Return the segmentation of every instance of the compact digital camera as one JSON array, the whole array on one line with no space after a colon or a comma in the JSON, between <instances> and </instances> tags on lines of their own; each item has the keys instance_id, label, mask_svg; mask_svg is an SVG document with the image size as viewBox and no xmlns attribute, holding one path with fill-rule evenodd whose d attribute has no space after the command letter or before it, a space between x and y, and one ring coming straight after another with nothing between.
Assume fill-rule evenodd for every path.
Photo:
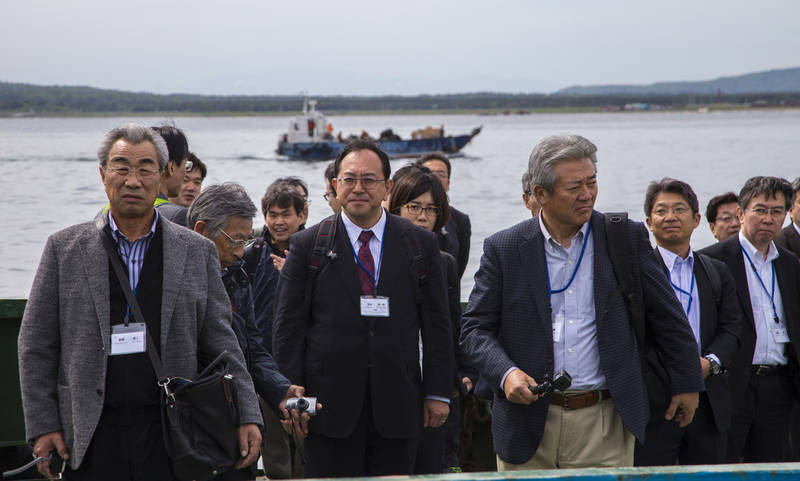
<instances>
[{"instance_id":1,"label":"compact digital camera","mask_svg":"<svg viewBox=\"0 0 800 481\"><path fill-rule=\"evenodd\" d=\"M285 406L288 411L296 410L299 414L305 412L312 416L316 415L316 411L317 397L301 397L299 398L291 398L287 401Z\"/></svg>"}]
</instances>

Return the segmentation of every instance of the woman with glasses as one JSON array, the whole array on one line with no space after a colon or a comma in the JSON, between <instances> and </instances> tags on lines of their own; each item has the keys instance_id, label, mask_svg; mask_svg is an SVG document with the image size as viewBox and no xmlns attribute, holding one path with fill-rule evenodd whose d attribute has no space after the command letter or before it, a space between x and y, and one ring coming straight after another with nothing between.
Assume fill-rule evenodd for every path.
<instances>
[{"instance_id":1,"label":"woman with glasses","mask_svg":"<svg viewBox=\"0 0 800 481\"><path fill-rule=\"evenodd\" d=\"M457 464L452 461L445 463L445 445L452 455L447 458L457 460L458 452L458 441L460 436L458 396L470 391L477 373L467 365L458 344L461 320L460 289L456 259L447 252L440 251L446 274L448 289L448 303L450 311L453 334L456 371L454 375L454 387L450 403L450 414L445 424L438 428L423 428L416 460L415 474L441 473L449 469L457 468ZM406 218L415 224L438 234L449 219L449 205L447 195L436 176L427 168L414 165L408 165L398 170L393 177L394 185L390 194L388 208L390 213Z\"/></svg>"}]
</instances>

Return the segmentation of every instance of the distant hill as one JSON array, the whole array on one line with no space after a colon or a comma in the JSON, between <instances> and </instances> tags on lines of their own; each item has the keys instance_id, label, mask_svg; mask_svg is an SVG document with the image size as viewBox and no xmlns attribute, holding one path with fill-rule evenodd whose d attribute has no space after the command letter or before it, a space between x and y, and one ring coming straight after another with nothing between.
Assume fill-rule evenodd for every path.
<instances>
[{"instance_id":1,"label":"distant hill","mask_svg":"<svg viewBox=\"0 0 800 481\"><path fill-rule=\"evenodd\" d=\"M557 91L554 95L594 96L599 95L671 95L682 94L705 95L732 95L778 93L795 93L800 92L800 67L795 68L779 69L720 78L704 81L659 82L647 85L614 85L574 86Z\"/></svg>"}]
</instances>

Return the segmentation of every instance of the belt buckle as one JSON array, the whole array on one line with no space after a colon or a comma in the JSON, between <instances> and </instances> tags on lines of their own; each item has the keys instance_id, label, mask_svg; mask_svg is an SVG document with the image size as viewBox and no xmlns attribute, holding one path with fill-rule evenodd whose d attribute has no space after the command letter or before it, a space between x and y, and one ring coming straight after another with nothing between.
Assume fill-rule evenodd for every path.
<instances>
[{"instance_id":1,"label":"belt buckle","mask_svg":"<svg viewBox=\"0 0 800 481\"><path fill-rule=\"evenodd\" d=\"M755 375L758 376L765 376L771 371L770 366L764 365L758 365L756 368Z\"/></svg>"},{"instance_id":2,"label":"belt buckle","mask_svg":"<svg viewBox=\"0 0 800 481\"><path fill-rule=\"evenodd\" d=\"M563 393L562 396L562 400L561 407L566 410L571 410L575 409L571 404L570 400L578 397L584 395L581 393Z\"/></svg>"}]
</instances>

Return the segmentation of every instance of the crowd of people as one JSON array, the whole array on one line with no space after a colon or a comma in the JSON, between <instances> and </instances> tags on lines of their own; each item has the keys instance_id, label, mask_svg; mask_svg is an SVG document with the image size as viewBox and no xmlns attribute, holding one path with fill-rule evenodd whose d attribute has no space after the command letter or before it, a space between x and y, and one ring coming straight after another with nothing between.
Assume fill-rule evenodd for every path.
<instances>
[{"instance_id":1,"label":"crowd of people","mask_svg":"<svg viewBox=\"0 0 800 481\"><path fill-rule=\"evenodd\" d=\"M258 456L269 479L459 472L460 402L473 393L491 402L493 446L498 470L767 462L795 460L800 434L789 421L800 397L800 195L800 178L791 183L778 177L751 177L739 190L712 197L704 214L717 243L697 251L691 240L702 219L697 196L689 184L669 177L651 182L643 199L645 224L629 220L626 213L602 213L593 209L598 190L596 145L579 135L548 136L534 147L522 179L522 200L532 217L486 238L473 290L462 314L460 284L470 253L471 219L448 202L453 165L443 153L427 154L392 173L388 155L369 139L353 139L324 171L325 196L333 215L308 226L309 185L298 177L278 178L267 186L260 203L264 229L252 229L258 209L242 186L231 181L201 188L210 167L189 150L186 135L177 127L128 124L109 131L98 149L99 173L109 201L93 220L54 233L46 242L19 332L19 368L27 435L37 457L56 451L67 463L64 479L174 480L162 435L160 387L143 342L130 344L121 333L151 337L169 375L193 380L208 362L224 354L237 393L240 457L233 468L213 479L255 479ZM135 319L123 293L128 283L145 319ZM542 390L556 375L571 379L567 388L554 392ZM318 399L310 409L287 408L287 401L306 396ZM126 267L127 279L113 275L112 254ZM39 463L39 471L52 478L48 463ZM110 240L117 253L103 249Z\"/></svg>"}]
</instances>

